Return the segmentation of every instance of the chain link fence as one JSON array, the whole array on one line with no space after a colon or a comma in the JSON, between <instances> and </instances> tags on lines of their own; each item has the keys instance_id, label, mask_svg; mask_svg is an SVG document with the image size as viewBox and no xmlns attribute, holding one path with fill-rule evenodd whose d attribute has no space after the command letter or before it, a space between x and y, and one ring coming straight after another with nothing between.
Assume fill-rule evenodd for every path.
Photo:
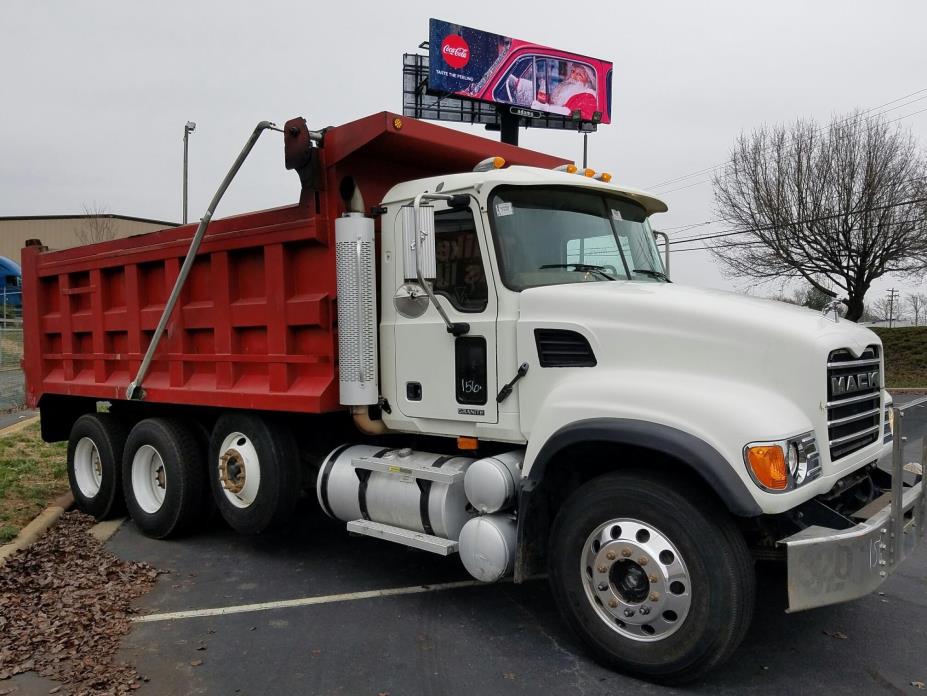
<instances>
[{"instance_id":1,"label":"chain link fence","mask_svg":"<svg viewBox=\"0 0 927 696\"><path fill-rule=\"evenodd\" d=\"M12 311L0 313L0 412L24 407L24 379L21 367L21 362L23 355L23 341L22 320Z\"/></svg>"}]
</instances>

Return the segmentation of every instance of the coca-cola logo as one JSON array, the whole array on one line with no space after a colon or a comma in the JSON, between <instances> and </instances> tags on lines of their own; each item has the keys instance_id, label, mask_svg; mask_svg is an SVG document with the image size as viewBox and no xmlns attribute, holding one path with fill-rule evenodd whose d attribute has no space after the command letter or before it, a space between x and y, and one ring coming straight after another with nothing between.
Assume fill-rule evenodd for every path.
<instances>
[{"instance_id":1,"label":"coca-cola logo","mask_svg":"<svg viewBox=\"0 0 927 696\"><path fill-rule=\"evenodd\" d=\"M450 34L444 38L441 48L442 55L445 62L450 66L456 69L462 68L469 62L470 56L470 49L464 38L457 34Z\"/></svg>"}]
</instances>

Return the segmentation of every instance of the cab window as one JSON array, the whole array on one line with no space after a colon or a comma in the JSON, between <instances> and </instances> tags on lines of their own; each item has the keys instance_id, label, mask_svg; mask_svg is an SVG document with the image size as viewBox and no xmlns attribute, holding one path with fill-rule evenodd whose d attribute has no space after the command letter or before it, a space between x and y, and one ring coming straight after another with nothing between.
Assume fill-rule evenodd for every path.
<instances>
[{"instance_id":1,"label":"cab window","mask_svg":"<svg viewBox=\"0 0 927 696\"><path fill-rule=\"evenodd\" d=\"M472 213L469 209L438 212L435 216L436 264L437 275L433 288L435 293L446 297L453 307L462 312L478 312L486 309L488 298L488 289L475 221Z\"/></svg>"}]
</instances>

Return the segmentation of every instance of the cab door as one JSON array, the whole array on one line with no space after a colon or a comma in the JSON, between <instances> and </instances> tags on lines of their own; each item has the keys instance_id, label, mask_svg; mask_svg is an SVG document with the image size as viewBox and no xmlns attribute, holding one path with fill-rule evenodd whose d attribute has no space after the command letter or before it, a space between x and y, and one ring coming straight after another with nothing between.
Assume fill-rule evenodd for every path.
<instances>
[{"instance_id":1,"label":"cab door","mask_svg":"<svg viewBox=\"0 0 927 696\"><path fill-rule=\"evenodd\" d=\"M497 298L487 260L489 256L488 240L478 207L451 209L438 204L434 216L436 263L436 278L432 287L438 301L451 322L469 324L469 332L456 337L449 333L442 317L431 302L420 316L402 312L398 305L395 326L396 394L398 408L405 416L450 421L496 423L498 418L496 398L497 391L496 341ZM397 277L397 286L418 287L416 282ZM397 248L401 247L401 228L399 231ZM407 275L398 268L398 276Z\"/></svg>"}]
</instances>

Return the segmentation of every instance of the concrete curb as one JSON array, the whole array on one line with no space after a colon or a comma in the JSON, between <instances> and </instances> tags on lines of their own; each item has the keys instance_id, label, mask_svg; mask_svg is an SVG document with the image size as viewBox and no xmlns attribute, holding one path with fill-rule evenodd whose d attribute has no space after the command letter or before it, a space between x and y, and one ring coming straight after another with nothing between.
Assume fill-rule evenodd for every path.
<instances>
[{"instance_id":1,"label":"concrete curb","mask_svg":"<svg viewBox=\"0 0 927 696\"><path fill-rule=\"evenodd\" d=\"M927 394L927 387L917 387L913 388L886 388L890 393L913 394Z\"/></svg>"},{"instance_id":2,"label":"concrete curb","mask_svg":"<svg viewBox=\"0 0 927 696\"><path fill-rule=\"evenodd\" d=\"M99 522L89 529L89 534L103 544L110 539L127 519L125 516L120 518Z\"/></svg>"},{"instance_id":3,"label":"concrete curb","mask_svg":"<svg viewBox=\"0 0 927 696\"><path fill-rule=\"evenodd\" d=\"M4 566L6 562L13 554L30 546L46 531L57 522L61 515L73 506L74 500L70 493L66 493L58 498L20 531L18 535L12 542L0 547L0 569Z\"/></svg>"},{"instance_id":4,"label":"concrete curb","mask_svg":"<svg viewBox=\"0 0 927 696\"><path fill-rule=\"evenodd\" d=\"M17 423L15 423L0 430L0 437L16 433L24 429L30 425L39 422L39 416L33 416Z\"/></svg>"}]
</instances>

